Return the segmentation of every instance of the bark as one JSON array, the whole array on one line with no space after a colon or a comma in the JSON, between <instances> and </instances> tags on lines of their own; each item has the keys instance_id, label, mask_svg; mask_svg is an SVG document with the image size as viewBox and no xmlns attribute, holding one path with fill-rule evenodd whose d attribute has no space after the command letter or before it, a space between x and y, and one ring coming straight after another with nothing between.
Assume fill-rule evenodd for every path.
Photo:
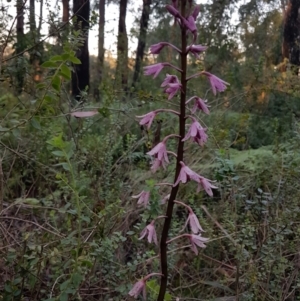
<instances>
[{"instance_id":1,"label":"bark","mask_svg":"<svg viewBox=\"0 0 300 301\"><path fill-rule=\"evenodd\" d=\"M300 38L300 16L299 12L300 8L300 0L290 0L288 4L286 11L285 9L284 24L283 36L282 53L284 58L288 58L291 64L295 66L300 66L300 46L299 42ZM294 72L298 72L298 69Z\"/></svg>"},{"instance_id":2,"label":"bark","mask_svg":"<svg viewBox=\"0 0 300 301\"><path fill-rule=\"evenodd\" d=\"M40 36L38 30L37 32L35 17L35 0L30 0L30 6L29 21L31 40L31 44L36 45L30 52L30 64L32 65L33 71L33 80L37 82L41 81L40 80L40 66L39 68L42 45L39 45L39 38Z\"/></svg>"},{"instance_id":3,"label":"bark","mask_svg":"<svg viewBox=\"0 0 300 301\"><path fill-rule=\"evenodd\" d=\"M66 23L69 21L69 0L62 0L63 8L63 13L62 20L65 24Z\"/></svg>"},{"instance_id":4,"label":"bark","mask_svg":"<svg viewBox=\"0 0 300 301\"><path fill-rule=\"evenodd\" d=\"M86 89L89 85L89 61L88 38L89 21L90 5L90 0L73 0L73 12L76 16L75 25L75 30L82 30L84 36L84 40L79 47L76 54L78 59L81 61L81 65L74 65L74 71L72 74L72 95L76 100L80 100L80 92Z\"/></svg>"},{"instance_id":5,"label":"bark","mask_svg":"<svg viewBox=\"0 0 300 301\"><path fill-rule=\"evenodd\" d=\"M121 82L121 86L125 92L127 90L128 76L128 38L126 28L126 16L127 6L128 0L120 0L119 13L118 39L117 42L117 55L118 53L116 72L116 77L117 85Z\"/></svg>"},{"instance_id":6,"label":"bark","mask_svg":"<svg viewBox=\"0 0 300 301\"><path fill-rule=\"evenodd\" d=\"M105 29L105 9L106 1L104 0L100 0L99 3L99 20L98 35L99 33L98 42L98 59L97 63L98 79L96 90L97 91L95 95L96 96L96 100L100 100L100 94L99 87L101 84L103 77L104 61L105 51L104 47Z\"/></svg>"},{"instance_id":7,"label":"bark","mask_svg":"<svg viewBox=\"0 0 300 301\"><path fill-rule=\"evenodd\" d=\"M16 32L17 32L16 53L20 55L21 56L23 56L22 52L25 50L26 45L25 45L24 24L24 5L22 0L17 0L17 6L16 4L17 13ZM19 59L18 58L16 67L17 71L16 76L17 85L17 89L16 89L18 94L22 94L21 93L23 89L24 79L24 75L23 60Z\"/></svg>"},{"instance_id":8,"label":"bark","mask_svg":"<svg viewBox=\"0 0 300 301\"><path fill-rule=\"evenodd\" d=\"M138 44L136 54L135 64L133 78L132 87L135 87L136 82L139 80L140 72L144 55L146 43L147 32L150 14L150 6L152 2L152 0L143 0L143 5L142 14L140 20L140 31L138 39Z\"/></svg>"}]
</instances>

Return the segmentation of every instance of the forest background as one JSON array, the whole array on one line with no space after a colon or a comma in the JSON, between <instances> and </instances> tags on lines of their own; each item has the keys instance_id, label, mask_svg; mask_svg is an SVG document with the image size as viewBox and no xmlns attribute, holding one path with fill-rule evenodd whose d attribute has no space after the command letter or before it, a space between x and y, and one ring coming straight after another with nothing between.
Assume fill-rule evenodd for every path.
<instances>
[{"instance_id":1,"label":"forest background","mask_svg":"<svg viewBox=\"0 0 300 301\"><path fill-rule=\"evenodd\" d=\"M168 61L176 64L178 58L173 51L165 48L159 56L148 55L149 46L164 40L178 45L179 35L173 20L165 11L166 0L114 1L63 0L54 2L46 0L0 0L0 8L0 230L0 300L131 300L128 293L133 283L159 266L156 246L138 239L141 231L156 212L165 191L157 189L150 170L150 159L146 152L177 127L175 120L162 116L149 131L139 126L135 117L160 107L176 108L175 102L168 101L159 85L164 75L159 75L154 84L144 77L142 67L157 62ZM300 0L211 0L201 4L197 25L199 34L197 43L208 46L208 50L198 59L189 56L190 73L205 70L213 73L230 83L229 90L214 97L207 93L211 114L201 120L208 129L210 140L201 150L189 145L189 165L211 179L215 179L218 187L212 198L184 187L179 194L180 199L188 199L211 241L196 257L186 243L178 242L169 247L169 283L165 300L300 300L300 205L300 153L300 95L298 71L300 64ZM107 8L111 5L118 9L118 29L115 54L105 48L105 41L111 39L111 33L107 31ZM152 192L152 206L144 213L131 196L145 188ZM88 33L91 28L98 29L98 55L89 55ZM187 212L177 210L171 226L173 233L181 231ZM160 282L154 279L147 282L148 300L156 300ZM189 90L197 95L206 95L209 87L206 82L195 81ZM167 182L174 174L174 166L158 172L158 181ZM128 28L126 22L130 5L134 6L132 27ZM130 53L128 46L130 39L137 39L137 48ZM86 119L81 112L88 112Z\"/></svg>"}]
</instances>

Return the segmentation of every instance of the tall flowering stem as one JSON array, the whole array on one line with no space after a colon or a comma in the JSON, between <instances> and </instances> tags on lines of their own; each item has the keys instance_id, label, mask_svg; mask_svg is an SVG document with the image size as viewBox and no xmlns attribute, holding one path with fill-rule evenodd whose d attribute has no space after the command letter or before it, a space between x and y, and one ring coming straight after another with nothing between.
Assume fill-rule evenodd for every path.
<instances>
[{"instance_id":1,"label":"tall flowering stem","mask_svg":"<svg viewBox=\"0 0 300 301\"><path fill-rule=\"evenodd\" d=\"M175 174L174 183L175 183L179 175L181 168L180 162L183 161L184 147L184 141L182 141L185 135L186 100L187 84L186 78L187 76L187 36L186 27L181 26L181 64L180 69L182 70L181 77L181 83L182 85L180 97L180 105L179 128L179 135L183 138L179 140L177 151L177 155L176 170ZM177 194L179 188L179 184L172 188L168 202L167 209L165 214L167 217L165 220L162 231L160 245L160 250L161 272L164 276L161 279L160 289L157 301L163 301L166 292L168 277L167 245L168 235L170 229L173 212L174 204ZM184 16L186 15L186 0L181 0L181 15Z\"/></svg>"},{"instance_id":2,"label":"tall flowering stem","mask_svg":"<svg viewBox=\"0 0 300 301\"><path fill-rule=\"evenodd\" d=\"M195 55L199 60L199 54L208 48L201 45L194 45L197 38L197 30L195 21L199 13L199 6L196 5L192 13L187 14L186 8L187 4L192 4L192 0L172 0L173 5L167 5L166 8L174 17L181 30L181 49L178 48L166 42L161 42L150 47L150 51L154 54L158 54L165 46L170 46L178 52L180 56L180 64L179 68L169 63L158 63L150 66L144 67L144 74L150 76L157 77L164 67L171 68L181 75L180 81L176 75L167 73L165 78L161 86L168 95L169 100L173 98L180 92L180 112L168 109L158 109L141 116L137 116L140 120L140 125L145 126L149 129L156 115L162 112L178 116L179 122L178 134L172 134L167 136L151 150L147 154L152 157L152 171L155 172L162 167L166 169L166 165L174 163L169 161L168 154L172 154L176 159L176 166L173 184L167 183L160 183L156 185L172 186L170 193L162 199L161 204L167 203L167 207L164 217L165 217L160 239L160 251L161 279L160 288L157 300L163 301L166 293L168 277L168 269L167 246L175 240L187 238L190 239L191 249L197 256L198 252L198 248L205 248L209 238L202 237L201 233L204 232L195 213L193 211L191 207L180 201L176 201L176 197L179 189L179 185L186 184L191 181L198 184L197 192L204 190L209 196L213 196L212 189L218 189L212 183L212 181L199 174L186 165L184 158L184 143L190 141L195 142L201 147L206 143L207 139L206 128L203 128L194 115L195 111L201 111L206 114L210 114L206 102L206 101L195 95L187 100L187 83L192 79L196 77L203 76L207 78L211 86L211 90L214 95L225 90L228 83L208 72L202 71L187 77L187 56L189 53ZM175 203L185 206L189 211L187 220L183 229L188 225L192 233L190 234L185 233L172 239L168 237L169 235L173 213ZM158 244L158 239L155 228L155 218L141 233L140 239L147 237L149 243ZM138 198L137 205L142 205L146 210L151 200L150 191L144 190L132 198ZM145 288L146 278L144 278L136 283L129 294L136 298L142 291L146 299L146 293ZM178 139L177 153L168 150L167 141L171 138ZM194 100L194 106L191 111L193 115L186 115L186 107L191 100ZM186 123L187 118L193 122L189 125L188 133L185 133ZM192 35L192 43L187 46L188 35ZM179 1L181 3L180 12L177 9Z\"/></svg>"}]
</instances>

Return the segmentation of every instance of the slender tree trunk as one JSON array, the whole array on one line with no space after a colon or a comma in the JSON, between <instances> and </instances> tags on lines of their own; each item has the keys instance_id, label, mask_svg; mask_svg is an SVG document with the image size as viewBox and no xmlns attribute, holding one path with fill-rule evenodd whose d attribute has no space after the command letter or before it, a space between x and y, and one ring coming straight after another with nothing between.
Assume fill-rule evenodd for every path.
<instances>
[{"instance_id":1,"label":"slender tree trunk","mask_svg":"<svg viewBox=\"0 0 300 301\"><path fill-rule=\"evenodd\" d=\"M63 15L62 20L65 24L66 23L69 21L69 11L70 9L69 4L69 0L62 0L63 8Z\"/></svg>"},{"instance_id":2,"label":"slender tree trunk","mask_svg":"<svg viewBox=\"0 0 300 301\"><path fill-rule=\"evenodd\" d=\"M97 86L96 86L94 95L97 101L101 100L100 99L100 87L103 77L104 61L105 51L104 47L105 29L105 9L106 1L104 0L100 0L99 3L99 20L98 35L99 33L98 42L98 50L97 71L99 78L98 76Z\"/></svg>"},{"instance_id":3,"label":"slender tree trunk","mask_svg":"<svg viewBox=\"0 0 300 301\"><path fill-rule=\"evenodd\" d=\"M118 54L116 72L116 77L117 85L121 82L121 86L126 93L127 88L128 78L128 38L126 28L126 18L127 6L128 0L120 0L119 15L118 37L117 44L117 50Z\"/></svg>"},{"instance_id":4,"label":"slender tree trunk","mask_svg":"<svg viewBox=\"0 0 300 301\"><path fill-rule=\"evenodd\" d=\"M144 57L144 53L146 44L147 31L148 27L150 12L150 6L152 2L152 0L143 0L143 6L142 13L140 21L140 31L138 40L138 44L136 54L135 64L133 78L132 87L135 87L136 82L139 80L140 73L142 62Z\"/></svg>"},{"instance_id":5,"label":"slender tree trunk","mask_svg":"<svg viewBox=\"0 0 300 301\"><path fill-rule=\"evenodd\" d=\"M76 14L75 29L77 30L81 29L83 31L84 39L83 43L82 43L77 52L77 57L82 63L78 65L74 65L74 71L72 74L72 95L76 100L80 100L80 91L82 91L89 87L89 61L88 38L89 22L90 4L90 0L73 0L73 12L75 16Z\"/></svg>"},{"instance_id":6,"label":"slender tree trunk","mask_svg":"<svg viewBox=\"0 0 300 301\"><path fill-rule=\"evenodd\" d=\"M17 18L16 29L17 35L16 50L16 54L20 54L20 57L24 55L22 53L26 47L25 43L24 26L24 5L22 0L17 0L17 6L16 4L17 14ZM16 76L17 84L17 93L20 94L22 93L24 82L24 66L23 60L19 58L17 61L17 72Z\"/></svg>"},{"instance_id":7,"label":"slender tree trunk","mask_svg":"<svg viewBox=\"0 0 300 301\"><path fill-rule=\"evenodd\" d=\"M299 14L300 6L300 0L290 0L286 9L284 19L283 43L282 48L283 56L289 59L290 63L295 66L300 66L300 48L299 44L300 38L300 12ZM295 73L298 73L298 68L293 68L295 71Z\"/></svg>"},{"instance_id":8,"label":"slender tree trunk","mask_svg":"<svg viewBox=\"0 0 300 301\"><path fill-rule=\"evenodd\" d=\"M29 24L30 27L31 43L36 46L30 51L30 64L32 65L33 71L33 80L37 82L40 81L40 66L39 68L41 52L42 47L39 44L39 36L40 38L39 32L38 32L36 27L35 12L35 0L30 0Z\"/></svg>"}]
</instances>

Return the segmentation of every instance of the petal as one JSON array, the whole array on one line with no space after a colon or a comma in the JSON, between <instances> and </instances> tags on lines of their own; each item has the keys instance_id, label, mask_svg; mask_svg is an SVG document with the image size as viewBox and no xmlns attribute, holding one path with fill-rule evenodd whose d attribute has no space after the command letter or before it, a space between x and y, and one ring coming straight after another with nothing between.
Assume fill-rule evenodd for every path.
<instances>
[{"instance_id":1,"label":"petal","mask_svg":"<svg viewBox=\"0 0 300 301\"><path fill-rule=\"evenodd\" d=\"M99 113L98 111L87 111L83 112L74 112L70 113L70 115L75 117L80 118L90 117L95 115Z\"/></svg>"}]
</instances>

